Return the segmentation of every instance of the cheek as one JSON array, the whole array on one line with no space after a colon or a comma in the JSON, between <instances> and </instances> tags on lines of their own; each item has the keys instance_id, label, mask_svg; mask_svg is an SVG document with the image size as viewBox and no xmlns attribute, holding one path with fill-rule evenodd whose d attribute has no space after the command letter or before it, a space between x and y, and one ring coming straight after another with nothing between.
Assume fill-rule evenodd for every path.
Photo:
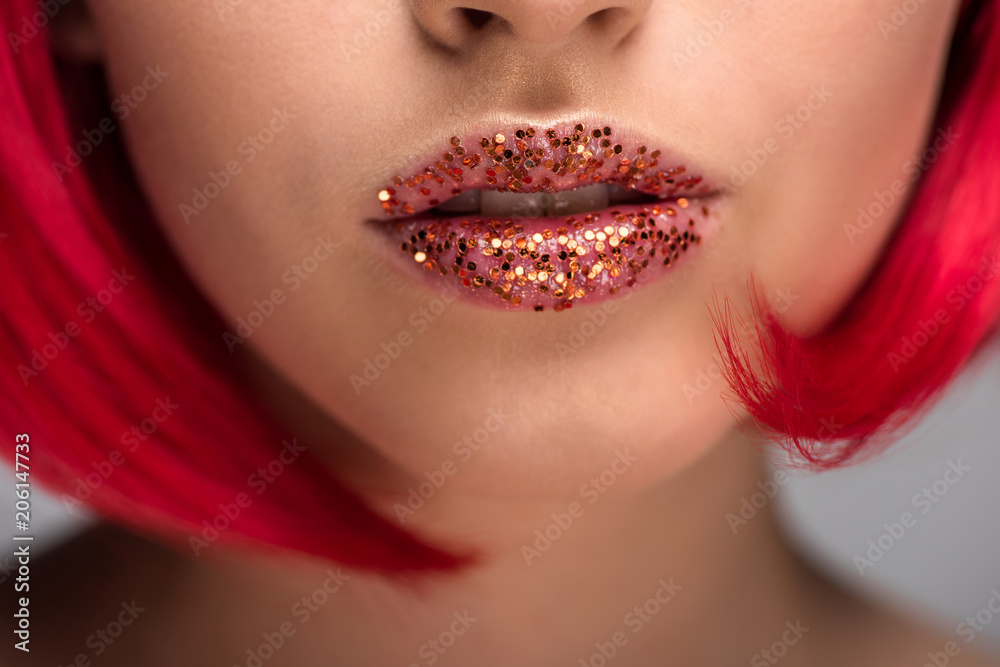
<instances>
[{"instance_id":1,"label":"cheek","mask_svg":"<svg viewBox=\"0 0 1000 667\"><path fill-rule=\"evenodd\" d=\"M760 8L754 19L767 27L764 35L752 35L751 25L737 24L697 64L710 90L726 90L727 103L718 105L706 121L719 134L715 150L732 166L728 177L733 189L734 224L728 226L724 246L734 270L728 281L730 296L745 296L744 276L752 270L785 326L806 336L820 331L844 306L877 263L920 173L916 164L928 138L938 130L931 125L957 2L924 6L897 31L887 32L879 27L892 12L890 4L853 7L813 5L798 10L800 20L790 21L764 15L778 9ZM734 76L725 59L756 52L758 62L781 62L780 69L746 64L745 76Z\"/></svg>"}]
</instances>

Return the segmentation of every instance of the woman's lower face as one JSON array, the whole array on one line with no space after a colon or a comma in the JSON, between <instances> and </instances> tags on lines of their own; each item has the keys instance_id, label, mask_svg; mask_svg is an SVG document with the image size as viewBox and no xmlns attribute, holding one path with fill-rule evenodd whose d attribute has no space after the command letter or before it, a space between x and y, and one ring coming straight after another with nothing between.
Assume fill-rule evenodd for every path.
<instances>
[{"instance_id":1,"label":"woman's lower face","mask_svg":"<svg viewBox=\"0 0 1000 667\"><path fill-rule=\"evenodd\" d=\"M939 131L931 123L958 2L928 3L900 19L890 1L792 4L744 0L655 3L494 3L492 17L445 2L353 1L172 2L89 0L133 164L174 250L232 328L224 343L236 355L252 348L283 378L406 479L401 488L443 474L455 492L515 502L576 497L582 483L627 460L617 488L645 487L685 469L734 428L738 417L726 405L710 305L727 297L742 318L751 274L781 324L803 335L818 331L837 314L876 263L911 187L927 137Z\"/></svg>"}]
</instances>

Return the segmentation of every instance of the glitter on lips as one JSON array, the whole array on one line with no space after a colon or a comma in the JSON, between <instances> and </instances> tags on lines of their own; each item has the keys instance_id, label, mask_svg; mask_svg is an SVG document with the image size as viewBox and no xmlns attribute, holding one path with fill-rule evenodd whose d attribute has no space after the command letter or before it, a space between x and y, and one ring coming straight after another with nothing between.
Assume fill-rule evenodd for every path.
<instances>
[{"instance_id":1,"label":"glitter on lips","mask_svg":"<svg viewBox=\"0 0 1000 667\"><path fill-rule=\"evenodd\" d=\"M548 303L559 313L598 289L615 295L621 286L634 287L638 276L655 263L668 267L701 238L695 230L697 217L708 217L709 210L701 205L700 216L688 199L680 197L642 205L613 205L622 209L565 216L547 228L527 232L518 219L499 220L470 215L448 219L398 220L395 230L407 239L399 248L430 271L454 275L463 287L490 294L512 306L543 311ZM436 164L409 178L394 177L393 186L382 189L377 195L387 216L414 214L416 202L424 210L464 191L460 186L465 170L484 169L490 189L524 193L556 191L550 175L562 184L575 173L579 186L607 183L664 197L692 191L701 177L684 176L684 166L657 170L660 151L639 146L632 157L613 139L610 126L587 131L583 124L576 124L570 136L559 136L555 130L546 130L544 144L535 139L535 128L518 129L511 138L500 134L480 140L477 149L468 150L458 137L451 137L451 147ZM606 160L618 161L615 170L602 169Z\"/></svg>"}]
</instances>

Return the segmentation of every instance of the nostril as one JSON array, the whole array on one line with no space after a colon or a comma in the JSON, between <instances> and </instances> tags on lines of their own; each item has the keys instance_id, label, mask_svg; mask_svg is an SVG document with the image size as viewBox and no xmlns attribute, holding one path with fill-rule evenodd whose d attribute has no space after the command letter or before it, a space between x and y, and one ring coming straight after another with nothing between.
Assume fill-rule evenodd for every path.
<instances>
[{"instance_id":1,"label":"nostril","mask_svg":"<svg viewBox=\"0 0 1000 667\"><path fill-rule=\"evenodd\" d=\"M494 15L491 12L469 8L460 8L460 11L467 23L475 29L479 29L486 25Z\"/></svg>"},{"instance_id":2,"label":"nostril","mask_svg":"<svg viewBox=\"0 0 1000 667\"><path fill-rule=\"evenodd\" d=\"M627 19L628 11L622 8L611 7L599 10L587 16L586 22L596 28L605 28L612 25L621 19Z\"/></svg>"}]
</instances>

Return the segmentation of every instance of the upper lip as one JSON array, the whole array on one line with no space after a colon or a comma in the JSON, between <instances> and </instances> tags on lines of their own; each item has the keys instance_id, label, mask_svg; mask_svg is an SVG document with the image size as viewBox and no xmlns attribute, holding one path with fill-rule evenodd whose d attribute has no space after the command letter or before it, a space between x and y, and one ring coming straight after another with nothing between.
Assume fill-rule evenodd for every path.
<instances>
[{"instance_id":1,"label":"upper lip","mask_svg":"<svg viewBox=\"0 0 1000 667\"><path fill-rule=\"evenodd\" d=\"M374 216L392 220L418 215L455 196L474 189L520 192L554 192L568 190L595 183L615 183L648 195L678 197L706 197L718 193L717 187L702 176L702 171L686 156L659 145L655 140L618 123L606 120L571 119L554 122L532 122L484 124L451 134L441 142L438 148L410 162L377 190L374 204L381 213ZM557 161L565 167L567 159L578 168L559 176L551 170ZM505 153L501 159L502 171L496 170L495 149L501 135ZM610 140L611 157L607 157L601 144L606 139ZM547 134L551 130L560 144L556 149ZM593 130L600 130L601 138L594 138ZM535 132L533 137L526 136L530 127ZM614 152L616 146L621 146L621 152Z\"/></svg>"}]
</instances>

